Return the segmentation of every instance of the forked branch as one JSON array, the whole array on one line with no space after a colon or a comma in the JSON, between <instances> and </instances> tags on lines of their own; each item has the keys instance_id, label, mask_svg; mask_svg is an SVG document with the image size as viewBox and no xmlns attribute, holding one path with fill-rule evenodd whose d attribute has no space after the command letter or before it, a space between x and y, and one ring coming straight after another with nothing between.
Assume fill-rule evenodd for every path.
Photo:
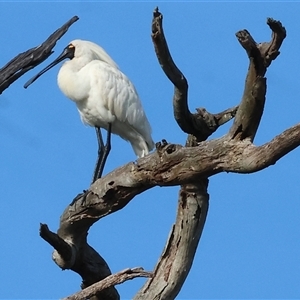
<instances>
[{"instance_id":1,"label":"forked branch","mask_svg":"<svg viewBox=\"0 0 300 300\"><path fill-rule=\"evenodd\" d=\"M266 90L266 81L265 74L272 61L280 54L279 49L286 35L286 30L279 21L278 22L268 17L267 22L272 31L272 37L271 41L257 44L251 35L247 30L242 30L236 33L239 42L246 51L250 61L244 89L244 93L234 121L229 133L232 139L242 140L248 137L252 142L256 133L264 110Z\"/></svg>"},{"instance_id":2,"label":"forked branch","mask_svg":"<svg viewBox=\"0 0 300 300\"><path fill-rule=\"evenodd\" d=\"M174 117L182 131L183 131L194 136L200 140L204 140L214 132L215 132L220 125L224 124L224 122L218 122L222 119L221 115L226 114L227 115L226 122L235 116L237 107L232 108L220 114L215 115L208 113L204 108L197 109L197 113L193 114L190 111L188 107L188 81L176 65L173 60L168 47L164 33L162 23L163 17L156 7L153 14L152 27L152 39L156 55L161 66L165 74L174 85L173 107Z\"/></svg>"},{"instance_id":3,"label":"forked branch","mask_svg":"<svg viewBox=\"0 0 300 300\"><path fill-rule=\"evenodd\" d=\"M67 208L61 218L61 226L68 226L61 228L60 236L65 232L67 236L73 236L71 240L77 242L74 235L77 231L79 236L84 234L79 229L83 227L82 231L86 231L88 226L90 226L99 219L123 208L137 195L155 186L175 186L197 182L203 178L212 176L221 172L244 173L251 173L256 172L275 164L279 159L300 145L300 124L297 124L279 135L269 142L260 146L255 146L251 143L245 141L239 142L228 140L226 136L218 139L202 142L196 147L183 147L179 145L164 143L158 151L140 159L135 163L129 163L113 171L97 181L74 203Z\"/></svg>"},{"instance_id":4,"label":"forked branch","mask_svg":"<svg viewBox=\"0 0 300 300\"><path fill-rule=\"evenodd\" d=\"M157 144L157 151L145 157L117 169L97 181L86 191L76 197L63 213L57 235L46 240L55 247L54 260L62 268L68 267L83 277L83 289L98 281L111 279L111 272L103 259L87 242L87 231L99 219L123 208L137 195L155 186L170 186L181 185L176 223L172 228L169 239L151 277L137 294L135 299L173 299L178 293L191 266L204 225L208 209L208 201L207 186L209 177L221 172L250 173L258 171L276 163L277 160L300 145L300 124L287 130L264 145L257 147L252 144L263 111L266 89L265 73L272 60L278 56L280 46L285 36L285 31L280 23L268 18L268 23L273 32L271 43L257 44L248 31L244 30L237 33L239 41L246 51L250 60L243 98L239 107L235 107L214 115L209 113L204 109L198 109L196 114L191 114L187 104L188 82L175 64L170 54L162 28L162 16L156 8L152 24L152 37L158 59L164 71L175 87L173 101L175 119L182 130L190 134L186 146L168 144L165 140ZM220 126L234 117L236 112L235 121L228 135L208 142L204 140ZM93 294L98 299L120 299L114 287L110 287ZM67 243L60 244L60 238ZM91 297L91 293L82 297Z\"/></svg>"},{"instance_id":5,"label":"forked branch","mask_svg":"<svg viewBox=\"0 0 300 300\"><path fill-rule=\"evenodd\" d=\"M66 209L61 218L59 236L73 245L74 265L70 268L80 274L85 281L89 278L94 280L100 271L103 277L91 283L87 280L85 287L110 275L108 266L98 258L99 254L86 243L86 235L90 226L101 218L121 209L126 205L137 195L155 186L164 186L187 185L194 182L198 182L213 175L221 172L250 173L258 171L276 163L282 157L300 145L300 123L279 135L270 142L258 147L249 142L228 140L226 136L215 140L201 142L198 147L183 147L178 145L163 143L157 152L138 160L137 163L130 163L115 170L97 181L75 202ZM201 227L205 219L208 202L208 198L202 197L198 198L201 193L186 189L188 193L181 193L180 209L182 214L179 218L184 218L187 214L196 216L188 221L189 226L182 228ZM171 234L169 244L176 244L175 231ZM199 234L193 243L199 239L202 231L196 230ZM170 247L166 246L166 253L170 253ZM164 268L168 265L164 260ZM155 270L154 277L159 274ZM164 280L160 282L166 284ZM179 219L181 223L183 219ZM141 293L145 293L145 289Z\"/></svg>"},{"instance_id":6,"label":"forked branch","mask_svg":"<svg viewBox=\"0 0 300 300\"><path fill-rule=\"evenodd\" d=\"M179 292L190 270L205 223L208 210L208 201L209 197L207 192L208 182L207 178L203 178L189 184L182 185L179 194L176 222L173 226L164 250L155 267L153 277L147 281L137 294L134 299L174 299ZM182 73L175 65L168 48L162 27L162 16L156 7L154 14L152 24L156 34L152 34L155 51L159 62L163 61L162 67L168 77L174 85L173 109L175 118L181 128L182 120L186 121L189 116L191 120L200 120L197 124L192 121L193 135L189 134L186 147L196 147L200 141L204 140L216 130L222 124L223 124L235 116L236 108L225 111L217 115L212 115L204 109L197 109L197 114L192 115L189 111L187 104L187 84L182 86L178 82L180 83L180 78L184 78L184 82L187 82ZM167 146L164 142L158 149L159 156L162 149Z\"/></svg>"}]
</instances>

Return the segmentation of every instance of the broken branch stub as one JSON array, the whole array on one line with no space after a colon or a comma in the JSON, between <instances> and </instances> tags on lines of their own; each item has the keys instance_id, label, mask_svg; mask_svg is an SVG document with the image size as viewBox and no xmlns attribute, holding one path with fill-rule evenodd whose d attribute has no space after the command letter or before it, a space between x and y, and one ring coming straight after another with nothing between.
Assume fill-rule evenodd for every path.
<instances>
[{"instance_id":1,"label":"broken branch stub","mask_svg":"<svg viewBox=\"0 0 300 300\"><path fill-rule=\"evenodd\" d=\"M272 31L272 38L270 43L262 43L258 45L259 50L260 49L261 53L265 53L264 56L264 61L266 68L270 65L273 60L275 60L280 53L279 49L280 49L282 43L286 36L286 30L282 25L282 23L271 18L267 18L267 23Z\"/></svg>"}]
</instances>

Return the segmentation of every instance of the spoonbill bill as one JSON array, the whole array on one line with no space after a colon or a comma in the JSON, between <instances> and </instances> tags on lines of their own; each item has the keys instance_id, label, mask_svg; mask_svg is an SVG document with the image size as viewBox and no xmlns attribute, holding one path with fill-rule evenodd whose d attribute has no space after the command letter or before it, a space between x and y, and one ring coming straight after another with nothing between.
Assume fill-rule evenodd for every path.
<instances>
[{"instance_id":1,"label":"spoonbill bill","mask_svg":"<svg viewBox=\"0 0 300 300\"><path fill-rule=\"evenodd\" d=\"M93 177L93 182L101 177L107 157L111 148L110 139L112 133L116 134L125 140L129 141L135 153L139 157L143 157L149 153L154 147L154 143L151 136L151 128L137 92L134 86L125 74L121 72L118 66L106 52L103 48L92 42L78 39L72 41L55 60L27 82L24 86L26 88L47 71L66 58L70 59L62 64L57 77L58 86L64 95L76 103L82 123L95 127L98 143L98 156ZM104 146L100 127L107 130L107 140Z\"/></svg>"}]
</instances>

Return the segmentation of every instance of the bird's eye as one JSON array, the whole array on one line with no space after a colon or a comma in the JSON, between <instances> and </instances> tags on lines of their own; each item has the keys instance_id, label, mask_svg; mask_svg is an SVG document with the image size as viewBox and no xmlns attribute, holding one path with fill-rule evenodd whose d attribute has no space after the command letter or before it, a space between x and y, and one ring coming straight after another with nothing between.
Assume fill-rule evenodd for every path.
<instances>
[{"instance_id":1,"label":"bird's eye","mask_svg":"<svg viewBox=\"0 0 300 300\"><path fill-rule=\"evenodd\" d=\"M72 44L69 44L68 47L70 49L72 49L76 47Z\"/></svg>"}]
</instances>

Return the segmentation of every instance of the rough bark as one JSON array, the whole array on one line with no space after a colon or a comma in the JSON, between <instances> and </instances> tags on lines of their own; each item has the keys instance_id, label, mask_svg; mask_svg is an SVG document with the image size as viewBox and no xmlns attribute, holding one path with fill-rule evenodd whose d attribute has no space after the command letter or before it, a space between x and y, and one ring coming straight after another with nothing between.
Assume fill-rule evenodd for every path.
<instances>
[{"instance_id":1,"label":"rough bark","mask_svg":"<svg viewBox=\"0 0 300 300\"><path fill-rule=\"evenodd\" d=\"M208 210L208 203L209 197L207 193L207 188L208 180L202 179L196 184L191 184L183 185L179 193L179 199L176 222L173 226L164 250L154 270L154 274L152 278L148 280L134 298L134 300L143 299L175 299L181 288L190 270L204 226Z\"/></svg>"},{"instance_id":2,"label":"rough bark","mask_svg":"<svg viewBox=\"0 0 300 300\"><path fill-rule=\"evenodd\" d=\"M86 238L84 234L92 224L101 218L121 209L127 205L135 196L155 186L174 186L192 183L222 172L243 173L251 173L259 171L274 164L282 157L300 145L300 123L278 135L269 142L261 146L255 146L249 141L238 142L230 140L227 136L215 140L202 142L196 147L184 147L173 144L166 144L159 146L156 152L140 159L135 163L131 162L113 171L95 182L85 193L80 195L76 201L68 206L61 217L59 236L65 240L69 237L69 242L75 244Z\"/></svg>"},{"instance_id":3,"label":"rough bark","mask_svg":"<svg viewBox=\"0 0 300 300\"><path fill-rule=\"evenodd\" d=\"M79 273L85 282L87 278L92 278L85 286L104 278L110 273L108 266L100 258L99 254L87 244L86 237L90 226L99 219L124 207L137 195L155 186L181 185L176 222L173 226L165 248L154 270L153 275L145 284L134 299L175 299L190 269L204 225L208 209L208 201L209 197L207 193L208 177L221 172L249 173L258 171L271 165L300 144L300 124L289 129L264 145L256 147L252 144L263 110L266 88L264 75L271 62L279 54L278 50L285 36L285 31L279 22L269 19L268 22L273 32L272 42L257 45L249 33L245 30L237 33L238 39L247 52L250 60L250 64L245 85L245 91L240 105L216 115L210 114L204 109L198 109L196 114L191 114L187 104L188 85L187 80L175 64L170 54L162 28L162 16L156 8L152 24L152 38L158 59L166 75L174 85L173 105L175 118L180 128L190 134L186 147L179 145L169 144L165 141L157 143L155 152L146 157L117 169L97 181L86 191L75 198L62 214L58 236L69 245L69 252L65 253L66 246L59 242L55 245L54 260L62 268L69 268ZM234 123L229 133L224 137L209 141L203 141L221 125L234 117L237 112ZM89 259L86 253L91 252L101 260ZM117 299L117 295L110 297L106 295L103 299Z\"/></svg>"},{"instance_id":4,"label":"rough bark","mask_svg":"<svg viewBox=\"0 0 300 300\"><path fill-rule=\"evenodd\" d=\"M190 270L205 223L208 210L208 204L209 196L207 192L208 184L208 178L203 178L180 187L176 221L171 230L170 235L163 252L154 270L154 275L151 279L147 281L137 294L134 299L174 299L179 292ZM175 119L182 130L184 127L186 132L194 133L189 135L186 143L186 147L196 147L200 141L204 140L215 131L221 125L233 118L236 112L237 107L225 111L216 115L211 114L204 109L197 109L197 114L191 114L188 105L187 97L188 91L188 85L185 77L175 64L169 51L162 27L162 16L156 7L154 14L152 24L152 38L156 54L164 72L174 85L173 108Z\"/></svg>"},{"instance_id":5,"label":"rough bark","mask_svg":"<svg viewBox=\"0 0 300 300\"><path fill-rule=\"evenodd\" d=\"M267 23L272 31L272 38L270 42L257 44L253 38L247 30L242 30L236 33L239 42L246 51L250 61L244 89L244 93L232 127L229 132L232 138L241 140L247 138L253 141L263 113L265 101L266 89L266 81L265 74L272 61L280 54L279 49L286 35L286 31L281 23L270 18L268 18Z\"/></svg>"},{"instance_id":6,"label":"rough bark","mask_svg":"<svg viewBox=\"0 0 300 300\"><path fill-rule=\"evenodd\" d=\"M30 49L18 55L10 61L3 67L0 70L0 95L6 89L15 81L24 74L38 65L48 58L53 52L52 50L56 44L56 43L67 31L71 25L79 19L77 16L75 16L72 18L48 37L47 40L40 45L36 47Z\"/></svg>"},{"instance_id":7,"label":"rough bark","mask_svg":"<svg viewBox=\"0 0 300 300\"><path fill-rule=\"evenodd\" d=\"M152 29L152 39L158 60L165 74L174 85L173 106L174 117L182 131L183 131L194 136L200 140L204 140L217 130L220 125L224 124L225 117L222 116L227 115L227 121L234 117L237 107L227 110L219 114L215 115L209 113L203 108L198 108L196 113L192 114L189 109L187 102L188 98L188 81L173 61L164 34L162 23L163 17L156 7L153 14ZM223 123L220 123L220 118L223 117Z\"/></svg>"},{"instance_id":8,"label":"rough bark","mask_svg":"<svg viewBox=\"0 0 300 300\"><path fill-rule=\"evenodd\" d=\"M89 299L97 294L99 290L105 290L105 289L115 285L123 283L125 281L133 279L139 277L151 277L153 273L144 271L143 268L137 268L129 269L130 268L123 270L113 275L111 275L107 277L101 281L94 284L75 294L62 299L63 300L72 300Z\"/></svg>"},{"instance_id":9,"label":"rough bark","mask_svg":"<svg viewBox=\"0 0 300 300\"><path fill-rule=\"evenodd\" d=\"M266 91L266 72L271 63L279 54L279 49L286 35L286 31L280 22L268 18L267 23L273 32L271 42L257 44L247 30L239 31L236 35L240 43L247 53L250 61L243 95L240 105L217 114L211 114L203 108L197 109L195 114L191 114L188 104L188 84L187 80L172 59L162 28L162 16L156 8L153 15L152 28L152 39L158 60L163 70L174 86L173 104L174 116L181 130L189 134L185 147L168 143L164 140L156 145L156 152L117 169L92 184L89 189L76 196L63 213L60 220L60 226L57 233L51 232L46 224L41 224L40 236L54 247L53 259L61 269L70 269L82 276L82 291L66 299L121 299L114 285L139 276L151 277L136 295L134 299L174 299L180 290L189 271L204 227L209 205L209 196L207 192L208 178L220 172L249 173L256 172L276 163L279 159L300 145L300 124L293 126L262 146L256 146L252 143L256 133L263 113ZM106 261L87 242L87 234L90 227L101 218L123 208L137 195L155 186L174 186L180 185L176 222L172 227L169 238L153 272L145 272L141 269L127 269L112 276ZM11 83L50 56L56 42L79 17L74 17L54 33L41 45L20 54L0 70L0 94L4 91ZM229 133L221 138L205 141L221 125L235 117Z\"/></svg>"},{"instance_id":10,"label":"rough bark","mask_svg":"<svg viewBox=\"0 0 300 300\"><path fill-rule=\"evenodd\" d=\"M266 144L256 147L249 141L242 141L238 142L230 140L228 136L215 140L202 142L196 147L183 147L179 145L167 144L158 147L158 151L140 160L136 163L130 163L115 170L97 181L71 205L68 206L62 216L58 235L69 244L71 258L67 261L74 262L73 266L60 257L61 248L55 251L55 262L62 268L69 268L77 272L85 279L85 274L81 273L79 267L83 267L93 278L93 269L98 274L103 266L99 264L93 255L99 255L86 242L86 234L90 226L99 219L124 207L137 195L154 186L165 186L185 184L196 182L213 175L221 172L250 173L258 171L276 163L280 158L300 145L300 123L282 133ZM179 209L180 214L186 208L186 213L190 213L190 209L198 214L192 214L198 216L199 220L190 219L190 224L195 227L200 225L192 222L201 222L201 216L200 212L204 214L206 203L205 198L195 199L199 206L189 203L195 196L190 197L185 195L185 199L180 201L188 204ZM178 223L183 223L182 219L178 217ZM171 234L171 243L174 239L174 234ZM105 275L103 271L103 278L109 275ZM104 269L108 268L105 263ZM146 297L142 299L153 299Z\"/></svg>"}]
</instances>

